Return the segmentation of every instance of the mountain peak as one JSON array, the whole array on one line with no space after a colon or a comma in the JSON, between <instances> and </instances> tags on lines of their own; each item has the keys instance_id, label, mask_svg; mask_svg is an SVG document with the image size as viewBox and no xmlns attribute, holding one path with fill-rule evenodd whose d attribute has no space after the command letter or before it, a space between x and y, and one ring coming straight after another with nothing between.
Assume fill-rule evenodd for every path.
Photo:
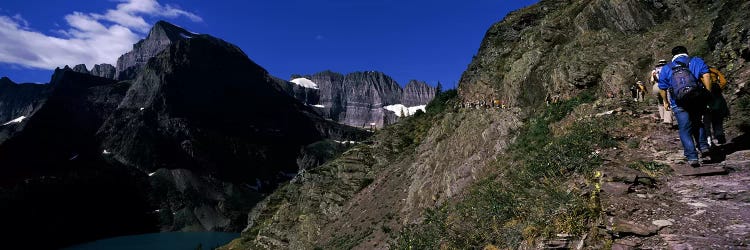
<instances>
[{"instance_id":1,"label":"mountain peak","mask_svg":"<svg viewBox=\"0 0 750 250\"><path fill-rule=\"evenodd\" d=\"M116 67L116 79L121 80L133 79L139 70L147 63L148 59L152 58L175 42L191 39L199 35L173 24L163 21L158 21L149 32L148 36L134 45L133 50L123 55L118 59Z\"/></svg>"},{"instance_id":2,"label":"mountain peak","mask_svg":"<svg viewBox=\"0 0 750 250\"><path fill-rule=\"evenodd\" d=\"M188 39L198 34L189 31L183 28L165 21L160 20L152 27L146 40L157 40L166 39L173 42L179 40Z\"/></svg>"},{"instance_id":3,"label":"mountain peak","mask_svg":"<svg viewBox=\"0 0 750 250\"><path fill-rule=\"evenodd\" d=\"M7 77L4 77L0 78L0 86L9 85L14 84L14 82L10 79Z\"/></svg>"}]
</instances>

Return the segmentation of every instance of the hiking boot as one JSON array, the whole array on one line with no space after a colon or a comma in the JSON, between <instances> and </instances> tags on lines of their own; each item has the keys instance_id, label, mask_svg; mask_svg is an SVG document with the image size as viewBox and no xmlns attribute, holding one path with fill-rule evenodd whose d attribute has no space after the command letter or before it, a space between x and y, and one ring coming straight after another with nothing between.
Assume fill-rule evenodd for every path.
<instances>
[{"instance_id":1,"label":"hiking boot","mask_svg":"<svg viewBox=\"0 0 750 250\"><path fill-rule=\"evenodd\" d=\"M699 160L689 160L688 159L687 164L694 168L696 168L700 167L700 164Z\"/></svg>"},{"instance_id":2,"label":"hiking boot","mask_svg":"<svg viewBox=\"0 0 750 250\"><path fill-rule=\"evenodd\" d=\"M705 158L709 157L711 152L710 153L710 149L701 149L700 152L701 158Z\"/></svg>"}]
</instances>

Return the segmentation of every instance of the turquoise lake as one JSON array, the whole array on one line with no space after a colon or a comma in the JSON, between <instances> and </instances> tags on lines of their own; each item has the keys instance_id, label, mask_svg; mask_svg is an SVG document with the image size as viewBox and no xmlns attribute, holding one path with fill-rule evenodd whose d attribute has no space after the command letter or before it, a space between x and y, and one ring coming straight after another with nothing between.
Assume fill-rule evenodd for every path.
<instances>
[{"instance_id":1,"label":"turquoise lake","mask_svg":"<svg viewBox=\"0 0 750 250\"><path fill-rule=\"evenodd\" d=\"M70 247L63 249L70 250L132 250L136 249L141 250L196 250L200 245L203 250L213 249L223 245L240 236L240 233L204 232L167 232L165 233L156 233L139 235L123 236L99 240Z\"/></svg>"}]
</instances>

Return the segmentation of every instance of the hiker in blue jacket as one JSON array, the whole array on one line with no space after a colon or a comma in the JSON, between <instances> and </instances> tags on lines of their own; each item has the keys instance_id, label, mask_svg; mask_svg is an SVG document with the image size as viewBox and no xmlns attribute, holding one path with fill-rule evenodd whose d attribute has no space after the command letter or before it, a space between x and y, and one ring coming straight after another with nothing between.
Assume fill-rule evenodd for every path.
<instances>
[{"instance_id":1,"label":"hiker in blue jacket","mask_svg":"<svg viewBox=\"0 0 750 250\"><path fill-rule=\"evenodd\" d=\"M702 157L707 157L710 150L706 134L702 126L702 117L706 110L710 95L711 81L709 68L700 57L689 57L687 49L683 46L678 46L672 49L672 61L663 67L659 75L658 85L663 100L667 100L666 90L670 91L669 103L664 102L665 109L673 111L678 122L679 134L684 150L684 154L690 166L699 168L700 164L696 143L699 148Z\"/></svg>"}]
</instances>

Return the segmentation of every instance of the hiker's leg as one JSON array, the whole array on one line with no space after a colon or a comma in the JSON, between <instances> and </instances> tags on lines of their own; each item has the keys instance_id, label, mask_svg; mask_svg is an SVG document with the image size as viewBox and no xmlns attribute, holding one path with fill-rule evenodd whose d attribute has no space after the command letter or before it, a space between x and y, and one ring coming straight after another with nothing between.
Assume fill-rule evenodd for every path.
<instances>
[{"instance_id":1,"label":"hiker's leg","mask_svg":"<svg viewBox=\"0 0 750 250\"><path fill-rule=\"evenodd\" d=\"M713 130L713 137L717 139L718 143L722 144L726 142L726 138L723 126L724 124L724 117L714 116L711 121Z\"/></svg>"},{"instance_id":2,"label":"hiker's leg","mask_svg":"<svg viewBox=\"0 0 750 250\"><path fill-rule=\"evenodd\" d=\"M708 131L704 128L703 123L703 119L705 112L702 110L698 110L690 114L690 118L691 122L694 126L691 128L693 137L694 136L697 143L701 151L708 150L710 147L708 143L707 137Z\"/></svg>"},{"instance_id":3,"label":"hiker's leg","mask_svg":"<svg viewBox=\"0 0 750 250\"><path fill-rule=\"evenodd\" d=\"M692 125L689 113L685 111L680 107L674 107L672 110L675 116L678 123L679 132L680 140L683 146L684 152L685 157L689 160L698 160L698 153L695 146L691 132Z\"/></svg>"},{"instance_id":4,"label":"hiker's leg","mask_svg":"<svg viewBox=\"0 0 750 250\"><path fill-rule=\"evenodd\" d=\"M666 118L665 113L666 111L662 104L657 104L658 111L659 115L659 119L666 123Z\"/></svg>"},{"instance_id":5,"label":"hiker's leg","mask_svg":"<svg viewBox=\"0 0 750 250\"><path fill-rule=\"evenodd\" d=\"M713 116L710 111L704 114L702 120L703 128L707 138L715 138L715 136L712 132L712 122ZM714 143L709 140L710 144Z\"/></svg>"}]
</instances>

